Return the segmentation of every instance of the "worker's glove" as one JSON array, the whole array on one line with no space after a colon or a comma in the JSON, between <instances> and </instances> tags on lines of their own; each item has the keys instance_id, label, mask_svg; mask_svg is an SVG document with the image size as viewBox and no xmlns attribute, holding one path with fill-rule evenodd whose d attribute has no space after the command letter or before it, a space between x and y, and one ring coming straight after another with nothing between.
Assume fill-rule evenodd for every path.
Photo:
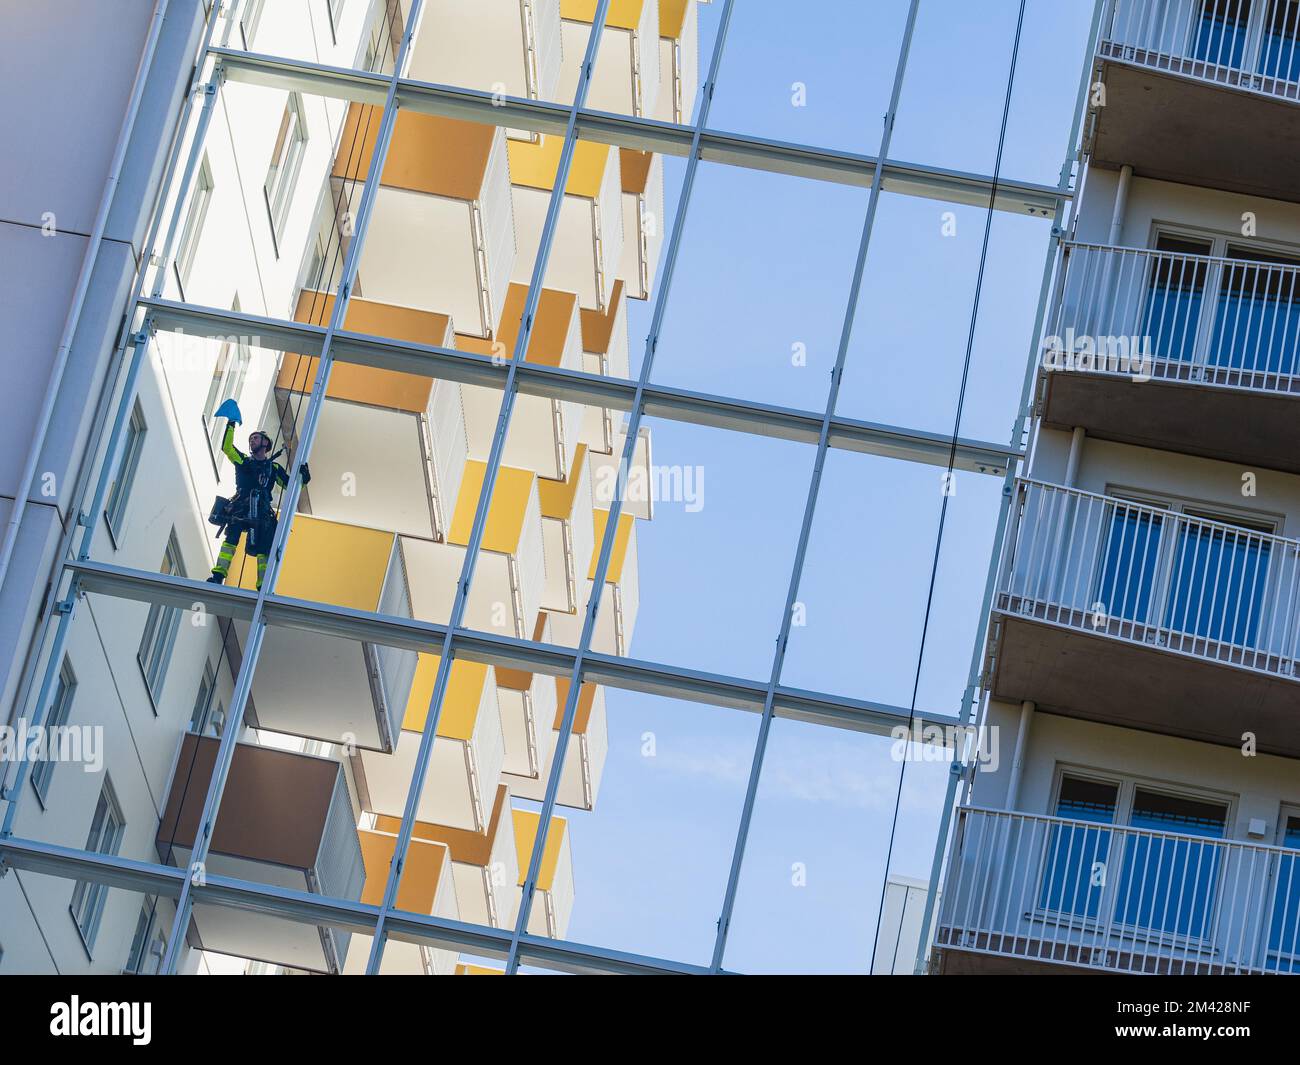
<instances>
[{"instance_id":1,"label":"worker's glove","mask_svg":"<svg viewBox=\"0 0 1300 1065\"><path fill-rule=\"evenodd\" d=\"M307 463L300 464L300 471L303 485L305 486L310 483L311 477L310 471Z\"/></svg>"}]
</instances>

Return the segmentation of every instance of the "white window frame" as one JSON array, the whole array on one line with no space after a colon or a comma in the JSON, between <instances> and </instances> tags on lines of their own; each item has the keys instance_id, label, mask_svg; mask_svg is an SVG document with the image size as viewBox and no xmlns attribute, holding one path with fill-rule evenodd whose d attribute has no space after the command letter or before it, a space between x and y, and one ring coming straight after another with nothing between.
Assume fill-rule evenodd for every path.
<instances>
[{"instance_id":1,"label":"white window frame","mask_svg":"<svg viewBox=\"0 0 1300 1065\"><path fill-rule=\"evenodd\" d=\"M121 539L124 521L148 430L148 425L138 399L132 409L126 438L117 474L110 491L104 514L107 526L115 547Z\"/></svg>"},{"instance_id":2,"label":"white window frame","mask_svg":"<svg viewBox=\"0 0 1300 1065\"><path fill-rule=\"evenodd\" d=\"M141 670L144 685L156 714L172 656L181 621L181 608L154 603L150 605L137 654L137 662ZM174 528L170 533L160 569L162 574L185 576L183 560Z\"/></svg>"},{"instance_id":3,"label":"white window frame","mask_svg":"<svg viewBox=\"0 0 1300 1065\"><path fill-rule=\"evenodd\" d=\"M84 851L117 856L126 828L126 823L109 780L105 779L91 819ZM93 956L93 949L100 927L108 893L108 885L100 880L77 880L69 906L69 910L87 953Z\"/></svg>"},{"instance_id":4,"label":"white window frame","mask_svg":"<svg viewBox=\"0 0 1300 1065\"><path fill-rule=\"evenodd\" d=\"M69 659L65 656L60 668L55 692L44 722L47 736L58 735L51 731L67 723L77 688L77 680ZM46 802L55 767L54 749L47 743L46 758L35 760L30 777L31 784L42 807L46 807Z\"/></svg>"},{"instance_id":5,"label":"white window frame","mask_svg":"<svg viewBox=\"0 0 1300 1065\"><path fill-rule=\"evenodd\" d=\"M305 104L301 93L294 91L288 94L284 112L272 149L272 153L263 187L263 195L267 210L276 256L279 257L279 248L310 135L306 121Z\"/></svg>"},{"instance_id":6,"label":"white window frame","mask_svg":"<svg viewBox=\"0 0 1300 1065\"><path fill-rule=\"evenodd\" d=\"M194 189L174 260L174 269L182 300L186 299L186 288L189 282L215 186L209 161L206 152L195 178Z\"/></svg>"}]
</instances>

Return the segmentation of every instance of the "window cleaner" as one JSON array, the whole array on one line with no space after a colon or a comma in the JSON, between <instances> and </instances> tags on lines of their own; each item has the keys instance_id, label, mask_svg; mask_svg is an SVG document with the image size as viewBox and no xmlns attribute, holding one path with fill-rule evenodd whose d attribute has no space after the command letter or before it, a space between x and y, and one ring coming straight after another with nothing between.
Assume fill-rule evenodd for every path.
<instances>
[{"instance_id":1,"label":"window cleaner","mask_svg":"<svg viewBox=\"0 0 1300 1065\"><path fill-rule=\"evenodd\" d=\"M218 409L214 417L227 419L221 450L235 467L236 491L232 498L217 497L208 521L218 528L217 536L224 534L224 541L208 583L224 584L241 536L247 534L245 552L256 557L258 590L262 585L269 552L279 520L272 505L272 490L277 485L283 490L289 484L289 476L285 468L275 461L283 452L283 448L271 455L272 439L265 431L253 431L248 438L248 455L234 445L234 427L242 423L242 415L235 399L226 399ZM304 462L301 467L304 486L310 482L310 471Z\"/></svg>"}]
</instances>

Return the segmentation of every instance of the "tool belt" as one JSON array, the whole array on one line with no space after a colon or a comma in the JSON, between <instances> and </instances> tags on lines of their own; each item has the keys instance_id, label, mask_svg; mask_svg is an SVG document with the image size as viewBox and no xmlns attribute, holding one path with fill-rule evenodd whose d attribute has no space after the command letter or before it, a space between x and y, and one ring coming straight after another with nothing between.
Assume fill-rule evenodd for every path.
<instances>
[{"instance_id":1,"label":"tool belt","mask_svg":"<svg viewBox=\"0 0 1300 1065\"><path fill-rule=\"evenodd\" d=\"M278 518L269 501L256 494L243 496L237 495L231 498L217 496L208 518L209 523L217 527L217 536L221 537L231 525L247 528L248 536L247 550L252 554L263 554L269 551L278 523Z\"/></svg>"}]
</instances>

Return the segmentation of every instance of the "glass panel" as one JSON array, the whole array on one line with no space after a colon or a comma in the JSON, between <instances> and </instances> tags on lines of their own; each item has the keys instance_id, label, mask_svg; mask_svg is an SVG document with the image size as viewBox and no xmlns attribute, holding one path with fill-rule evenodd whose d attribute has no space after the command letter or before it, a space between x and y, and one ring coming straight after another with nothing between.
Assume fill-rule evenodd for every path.
<instances>
[{"instance_id":1,"label":"glass panel","mask_svg":"<svg viewBox=\"0 0 1300 1065\"><path fill-rule=\"evenodd\" d=\"M1271 548L1270 543L1244 529L1237 532L1210 526L1184 524L1179 530L1170 595L1165 620L1168 627L1197 636L1247 647L1253 646L1258 628Z\"/></svg>"},{"instance_id":2,"label":"glass panel","mask_svg":"<svg viewBox=\"0 0 1300 1065\"><path fill-rule=\"evenodd\" d=\"M1118 884L1117 919L1129 925L1196 939L1208 938L1212 934L1222 849L1215 844L1168 835L1133 835L1126 838L1123 868ZM1154 793L1138 787L1129 823L1132 827L1219 840L1223 837L1227 811L1225 806Z\"/></svg>"},{"instance_id":3,"label":"glass panel","mask_svg":"<svg viewBox=\"0 0 1300 1065\"><path fill-rule=\"evenodd\" d=\"M1297 863L1297 856L1282 854L1276 858L1273 895L1266 964L1271 971L1294 972L1298 970L1297 945L1300 941L1300 867ZM1290 816L1286 819L1282 845L1295 851L1300 848L1300 817Z\"/></svg>"},{"instance_id":4,"label":"glass panel","mask_svg":"<svg viewBox=\"0 0 1300 1065\"><path fill-rule=\"evenodd\" d=\"M1038 904L1042 908L1072 916L1096 918L1105 884L1104 870L1109 857L1111 832L1078 825L1051 825L1047 839L1042 884ZM1116 785L1064 776L1054 815L1073 820L1111 824L1114 820L1118 790Z\"/></svg>"},{"instance_id":5,"label":"glass panel","mask_svg":"<svg viewBox=\"0 0 1300 1065\"><path fill-rule=\"evenodd\" d=\"M1104 548L1099 582L1094 601L1102 604L1101 612L1107 616L1143 623L1150 621L1151 598L1156 580L1163 521L1162 516L1117 503L1112 512L1110 528Z\"/></svg>"},{"instance_id":6,"label":"glass panel","mask_svg":"<svg viewBox=\"0 0 1300 1065\"><path fill-rule=\"evenodd\" d=\"M1252 0L1204 0L1193 50L1194 57L1218 66L1237 68L1241 67L1249 30Z\"/></svg>"},{"instance_id":7,"label":"glass panel","mask_svg":"<svg viewBox=\"0 0 1300 1065\"><path fill-rule=\"evenodd\" d=\"M865 190L704 162L697 173L672 290L657 347L652 376L655 383L823 412L840 339L866 206ZM639 351L634 344L634 373L639 371Z\"/></svg>"},{"instance_id":8,"label":"glass panel","mask_svg":"<svg viewBox=\"0 0 1300 1065\"><path fill-rule=\"evenodd\" d=\"M1300 5L1294 0L1271 0L1268 6L1268 17L1264 29L1258 71L1266 76L1291 81L1300 80L1300 50L1297 46L1297 39L1300 35Z\"/></svg>"},{"instance_id":9,"label":"glass panel","mask_svg":"<svg viewBox=\"0 0 1300 1065\"><path fill-rule=\"evenodd\" d=\"M815 145L874 156L880 148L882 118L887 112L908 10L907 0L890 0L869 4L837 0L804 7L773 4L738 4L733 14L709 117L709 126L775 140ZM701 21L713 15L708 6L699 8Z\"/></svg>"},{"instance_id":10,"label":"glass panel","mask_svg":"<svg viewBox=\"0 0 1300 1065\"><path fill-rule=\"evenodd\" d=\"M1207 243L1182 240L1161 235L1155 244L1158 251L1172 253L1168 256L1157 255L1149 280L1145 315L1141 331L1151 344L1155 357L1179 361L1190 361L1195 355L1208 268L1207 261L1183 258L1189 255L1209 255L1210 247Z\"/></svg>"},{"instance_id":11,"label":"glass panel","mask_svg":"<svg viewBox=\"0 0 1300 1065\"><path fill-rule=\"evenodd\" d=\"M1229 246L1227 255L1233 259L1249 259L1262 265L1225 263L1222 267L1214 327L1207 356L1210 365L1263 373L1295 374L1300 356L1300 293L1296 290L1300 266L1293 260Z\"/></svg>"},{"instance_id":12,"label":"glass panel","mask_svg":"<svg viewBox=\"0 0 1300 1065\"><path fill-rule=\"evenodd\" d=\"M229 47L255 53L340 67L390 72L403 29L402 21L410 4L364 0L244 0L238 11L238 25L230 32Z\"/></svg>"}]
</instances>

